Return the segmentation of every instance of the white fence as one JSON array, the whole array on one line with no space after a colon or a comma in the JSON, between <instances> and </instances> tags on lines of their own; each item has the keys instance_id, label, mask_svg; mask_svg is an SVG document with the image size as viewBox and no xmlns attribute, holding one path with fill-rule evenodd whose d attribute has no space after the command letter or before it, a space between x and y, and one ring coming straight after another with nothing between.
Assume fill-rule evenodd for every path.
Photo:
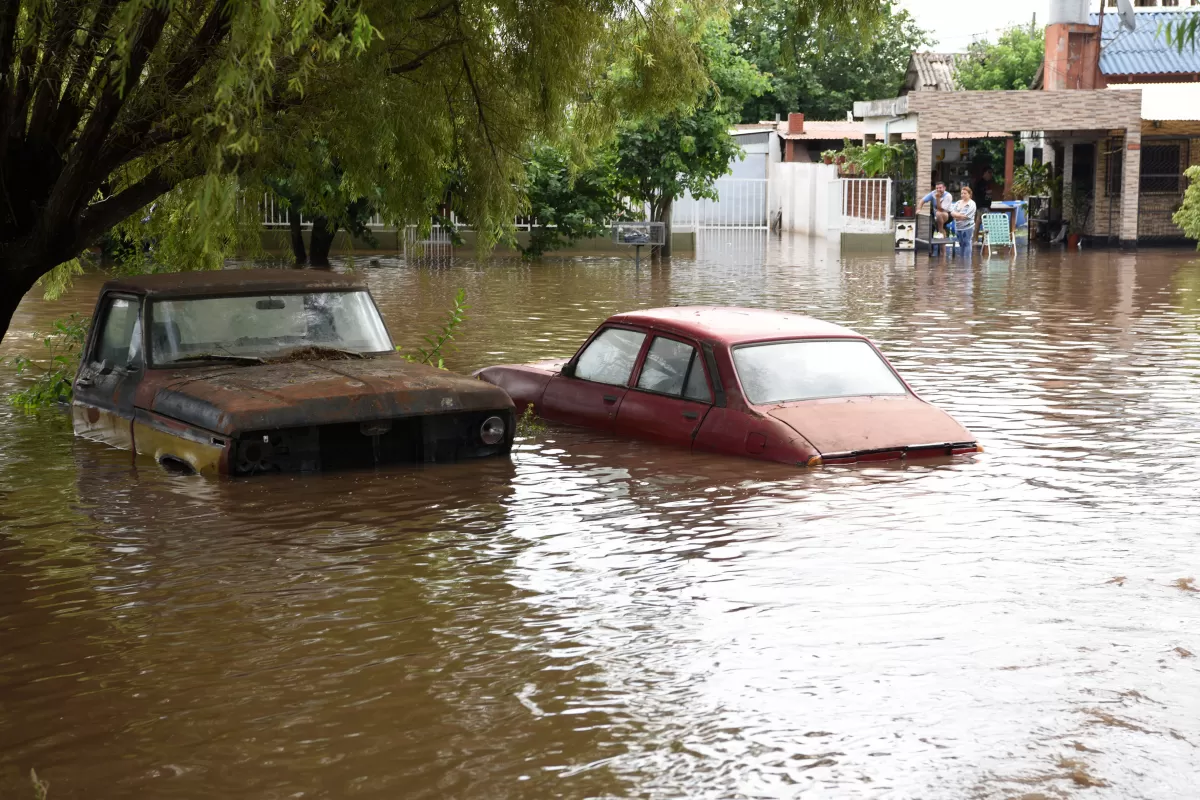
<instances>
[{"instance_id":1,"label":"white fence","mask_svg":"<svg viewBox=\"0 0 1200 800\"><path fill-rule=\"evenodd\" d=\"M870 232L890 232L892 225L892 180L885 178L843 178L838 181L841 186L842 215L844 219L844 230Z\"/></svg>"},{"instance_id":2,"label":"white fence","mask_svg":"<svg viewBox=\"0 0 1200 800\"><path fill-rule=\"evenodd\" d=\"M688 230L696 231L708 228L730 228L744 230L766 230L768 225L768 201L769 189L767 179L749 178L721 178L716 181L714 187L719 199L695 198L687 194L675 201L672 211L672 228L677 231Z\"/></svg>"}]
</instances>

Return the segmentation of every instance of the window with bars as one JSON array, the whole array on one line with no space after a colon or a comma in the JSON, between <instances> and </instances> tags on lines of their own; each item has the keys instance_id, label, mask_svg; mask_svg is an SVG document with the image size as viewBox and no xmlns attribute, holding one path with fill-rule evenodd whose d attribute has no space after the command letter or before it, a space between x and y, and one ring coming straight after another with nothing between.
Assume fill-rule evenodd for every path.
<instances>
[{"instance_id":1,"label":"window with bars","mask_svg":"<svg viewBox=\"0 0 1200 800\"><path fill-rule=\"evenodd\" d=\"M1123 141L1109 142L1106 160L1106 170L1105 195L1111 197L1120 195L1123 181Z\"/></svg>"},{"instance_id":2,"label":"window with bars","mask_svg":"<svg viewBox=\"0 0 1200 800\"><path fill-rule=\"evenodd\" d=\"M1141 156L1140 191L1144 194L1176 194L1180 192L1182 175L1181 158L1181 143L1155 143L1142 145Z\"/></svg>"},{"instance_id":3,"label":"window with bars","mask_svg":"<svg viewBox=\"0 0 1200 800\"><path fill-rule=\"evenodd\" d=\"M1141 194L1178 194L1183 190L1182 142L1143 144L1140 153L1140 171L1139 190ZM1106 158L1105 195L1110 196L1120 196L1123 183L1124 144L1120 140L1110 143Z\"/></svg>"}]
</instances>

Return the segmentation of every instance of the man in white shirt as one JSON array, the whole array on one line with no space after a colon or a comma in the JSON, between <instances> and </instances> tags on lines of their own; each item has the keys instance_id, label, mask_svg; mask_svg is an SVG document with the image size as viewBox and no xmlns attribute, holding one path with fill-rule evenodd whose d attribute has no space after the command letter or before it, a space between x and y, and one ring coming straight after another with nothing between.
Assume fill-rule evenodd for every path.
<instances>
[{"instance_id":1,"label":"man in white shirt","mask_svg":"<svg viewBox=\"0 0 1200 800\"><path fill-rule=\"evenodd\" d=\"M917 214L922 214L927 203L933 202L935 211L935 220L937 232L944 238L946 233L945 226L950 219L953 200L951 194L947 191L944 182L940 181L935 184L935 189L921 199Z\"/></svg>"}]
</instances>

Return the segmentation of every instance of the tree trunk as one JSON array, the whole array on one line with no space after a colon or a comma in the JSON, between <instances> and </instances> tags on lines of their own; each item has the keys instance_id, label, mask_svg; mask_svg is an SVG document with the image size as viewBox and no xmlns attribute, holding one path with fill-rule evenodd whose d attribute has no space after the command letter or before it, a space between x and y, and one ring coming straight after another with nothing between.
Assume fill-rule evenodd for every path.
<instances>
[{"instance_id":1,"label":"tree trunk","mask_svg":"<svg viewBox=\"0 0 1200 800\"><path fill-rule=\"evenodd\" d=\"M9 274L4 273L8 270L0 271L0 343L2 343L15 314L17 307L26 293L32 289L36 279L26 279L17 265L11 265ZM48 266L42 271L48 271L52 267Z\"/></svg>"},{"instance_id":2,"label":"tree trunk","mask_svg":"<svg viewBox=\"0 0 1200 800\"><path fill-rule=\"evenodd\" d=\"M295 260L295 267L304 267L307 262L307 255L301 225L301 217L297 209L293 206L289 206L287 214L291 240L291 245Z\"/></svg>"},{"instance_id":3,"label":"tree trunk","mask_svg":"<svg viewBox=\"0 0 1200 800\"><path fill-rule=\"evenodd\" d=\"M669 258L672 254L672 227L671 220L673 205L673 197L665 197L652 205L653 221L664 223L664 245L652 248L652 258Z\"/></svg>"},{"instance_id":4,"label":"tree trunk","mask_svg":"<svg viewBox=\"0 0 1200 800\"><path fill-rule=\"evenodd\" d=\"M328 219L324 217L316 217L313 221L310 239L309 252L309 262L312 267L330 268L329 253L338 227L329 225Z\"/></svg>"}]
</instances>

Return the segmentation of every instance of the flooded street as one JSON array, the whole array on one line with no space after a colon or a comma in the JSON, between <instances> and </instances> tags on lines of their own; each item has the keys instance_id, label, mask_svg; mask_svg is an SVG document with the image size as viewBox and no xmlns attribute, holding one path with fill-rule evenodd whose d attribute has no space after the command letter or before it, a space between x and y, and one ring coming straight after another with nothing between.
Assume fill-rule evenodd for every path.
<instances>
[{"instance_id":1,"label":"flooded street","mask_svg":"<svg viewBox=\"0 0 1200 800\"><path fill-rule=\"evenodd\" d=\"M506 459L418 469L230 480L169 476L150 460L73 438L65 415L27 415L0 404L0 798L30 798L29 768L51 782L49 798L789 798L1176 798L1196 796L1200 765L1200 255L1178 250L1045 252L964 264L907 254L837 256L816 240L749 240L636 272L631 258L384 261L365 270L396 343L413 345L443 318L460 286L472 307L447 366L463 372L489 364L568 356L606 315L629 308L708 303L798 310L869 334L920 394L951 413L985 444L984 455L931 465L800 469L623 441L556 426ZM103 277L86 276L57 304L27 298L1 350L32 353L52 318L90 309ZM3 367L0 391L16 386Z\"/></svg>"}]
</instances>

